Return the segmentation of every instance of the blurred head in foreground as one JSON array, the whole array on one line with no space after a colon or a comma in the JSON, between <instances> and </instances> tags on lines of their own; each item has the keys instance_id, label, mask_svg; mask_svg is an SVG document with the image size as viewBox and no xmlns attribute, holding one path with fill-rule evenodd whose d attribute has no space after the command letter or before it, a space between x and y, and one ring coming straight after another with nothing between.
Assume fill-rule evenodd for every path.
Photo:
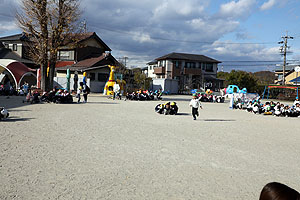
<instances>
[{"instance_id":1,"label":"blurred head in foreground","mask_svg":"<svg viewBox=\"0 0 300 200\"><path fill-rule=\"evenodd\" d=\"M264 186L264 187L261 192L259 200L300 200L300 193L295 190L283 184L275 182L271 182Z\"/></svg>"}]
</instances>

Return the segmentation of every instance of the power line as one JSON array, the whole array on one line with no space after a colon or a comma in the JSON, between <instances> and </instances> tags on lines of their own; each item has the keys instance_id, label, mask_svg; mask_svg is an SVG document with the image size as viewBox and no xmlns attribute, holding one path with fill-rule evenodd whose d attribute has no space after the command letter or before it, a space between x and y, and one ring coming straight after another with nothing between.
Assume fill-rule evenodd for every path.
<instances>
[{"instance_id":1,"label":"power line","mask_svg":"<svg viewBox=\"0 0 300 200\"><path fill-rule=\"evenodd\" d=\"M282 60L278 60L268 61L253 61L255 60L249 61L251 60L247 61L241 61L233 60L235 61L230 61L226 60L228 61L221 61L222 63L225 62L258 62L256 63L265 62L271 62L269 63L276 62L282 62ZM300 61L298 60L287 60L290 61Z\"/></svg>"},{"instance_id":2,"label":"power line","mask_svg":"<svg viewBox=\"0 0 300 200\"><path fill-rule=\"evenodd\" d=\"M256 44L274 44L277 42L227 42L209 41L195 41L183 40L166 38L153 36L149 36L150 39L155 40L168 41L175 42L201 44L210 44L214 43L223 45L230 44L234 45L235 44L243 45ZM103 25L100 26L102 27L97 26L97 24L93 24L95 25L88 25L97 29L99 29L104 30L121 34L136 36L137 36L137 34L131 32L118 30L116 29L112 29L107 27L103 27ZM8 14L2 13L0 13L0 16L3 16L11 18L15 18L15 17Z\"/></svg>"},{"instance_id":3,"label":"power line","mask_svg":"<svg viewBox=\"0 0 300 200\"><path fill-rule=\"evenodd\" d=\"M222 66L230 66L228 67L233 66L246 66L244 67L249 66L274 66L278 64L249 64L241 65L243 64L239 65L235 64L233 65L227 64L225 65L219 65Z\"/></svg>"},{"instance_id":4,"label":"power line","mask_svg":"<svg viewBox=\"0 0 300 200\"><path fill-rule=\"evenodd\" d=\"M238 44L242 45L257 44L274 44L277 42L247 42L243 43L239 42L227 42L209 41L196 41L182 40L165 38L152 36L149 36L149 39L156 40L168 41L177 42L187 43L208 44L216 43L217 44ZM129 35L133 36L137 36L138 34L130 32L124 31L122 31L105 27L101 27L94 25L89 25L94 28L104 30L121 34Z\"/></svg>"}]
</instances>

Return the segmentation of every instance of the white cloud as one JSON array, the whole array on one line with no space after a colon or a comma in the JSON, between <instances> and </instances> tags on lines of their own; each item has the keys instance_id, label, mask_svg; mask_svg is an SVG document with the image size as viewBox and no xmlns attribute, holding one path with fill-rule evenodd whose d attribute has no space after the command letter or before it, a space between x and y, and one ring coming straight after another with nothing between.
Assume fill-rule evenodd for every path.
<instances>
[{"instance_id":1,"label":"white cloud","mask_svg":"<svg viewBox=\"0 0 300 200\"><path fill-rule=\"evenodd\" d=\"M232 43L232 41L228 41L224 42L217 41L212 44L210 49L207 50L207 53L213 54L218 56L221 57L230 57L232 61L233 60L237 59L242 58L245 60L257 60L255 61L264 60L262 61L269 60L280 60L280 56L278 47L265 47L264 45L260 44L247 44L247 45L240 43L242 44L236 43Z\"/></svg>"},{"instance_id":2,"label":"white cloud","mask_svg":"<svg viewBox=\"0 0 300 200\"><path fill-rule=\"evenodd\" d=\"M139 32L135 32L131 34L135 35L133 36L133 40L137 41L141 43L152 42L154 42L151 38L149 34L147 34Z\"/></svg>"},{"instance_id":3,"label":"white cloud","mask_svg":"<svg viewBox=\"0 0 300 200\"><path fill-rule=\"evenodd\" d=\"M268 0L268 1L263 3L263 5L259 8L264 11L265 10L271 9L276 3L276 0Z\"/></svg>"},{"instance_id":4,"label":"white cloud","mask_svg":"<svg viewBox=\"0 0 300 200\"><path fill-rule=\"evenodd\" d=\"M210 3L216 2L208 0L144 0L140 1L128 0L81 0L81 5L83 13L83 17L87 22L88 31L95 31L106 44L113 50L112 52L115 57L122 57L126 55L129 59L128 65L143 66L150 60L171 52L181 52L203 54L210 56L218 60L245 59L268 59L273 59L274 54L273 49L264 47L263 45L256 45L222 44L218 41L228 34L238 32L236 35L240 39L250 39L246 31L241 31L241 21L244 20L253 13L256 6L257 0L231 0L230 2L222 4L219 9L213 13L209 13ZM18 29L13 23L14 19L1 17L0 20L0 34L2 36L10 30ZM10 9L15 4L20 0L0 0L1 4L0 13L6 13L10 15L14 15ZM260 56L263 54L269 54L265 56Z\"/></svg>"},{"instance_id":5,"label":"white cloud","mask_svg":"<svg viewBox=\"0 0 300 200\"><path fill-rule=\"evenodd\" d=\"M2 22L4 21L0 22L0 33L4 33L8 31L12 31L18 29L18 27L14 21L10 22Z\"/></svg>"},{"instance_id":6,"label":"white cloud","mask_svg":"<svg viewBox=\"0 0 300 200\"><path fill-rule=\"evenodd\" d=\"M159 3L158 4L153 10L153 19L162 18L168 18L173 17L178 18L187 17L192 15L196 15L202 13L207 5L207 1L205 4L205 1L201 0L189 0L182 3L182 0L164 0L163 2Z\"/></svg>"},{"instance_id":7,"label":"white cloud","mask_svg":"<svg viewBox=\"0 0 300 200\"><path fill-rule=\"evenodd\" d=\"M239 0L237 1L232 1L221 5L220 8L220 12L219 10L220 15L225 17L232 18L238 18L250 16L252 9L256 3L256 0Z\"/></svg>"}]
</instances>

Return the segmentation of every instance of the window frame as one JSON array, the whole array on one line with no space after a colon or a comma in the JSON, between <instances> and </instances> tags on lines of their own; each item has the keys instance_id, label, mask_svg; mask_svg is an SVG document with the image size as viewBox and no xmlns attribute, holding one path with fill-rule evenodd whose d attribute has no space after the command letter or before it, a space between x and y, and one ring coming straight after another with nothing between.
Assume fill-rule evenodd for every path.
<instances>
[{"instance_id":1,"label":"window frame","mask_svg":"<svg viewBox=\"0 0 300 200\"><path fill-rule=\"evenodd\" d=\"M17 51L18 47L17 48L17 44L13 44L12 50L15 51Z\"/></svg>"}]
</instances>

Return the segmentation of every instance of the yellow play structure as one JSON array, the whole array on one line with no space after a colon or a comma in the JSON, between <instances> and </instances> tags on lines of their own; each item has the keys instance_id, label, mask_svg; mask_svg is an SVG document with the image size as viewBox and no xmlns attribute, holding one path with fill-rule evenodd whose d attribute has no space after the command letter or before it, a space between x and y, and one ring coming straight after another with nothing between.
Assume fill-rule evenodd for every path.
<instances>
[{"instance_id":1,"label":"yellow play structure","mask_svg":"<svg viewBox=\"0 0 300 200\"><path fill-rule=\"evenodd\" d=\"M109 79L106 83L105 85L103 94L106 95L113 95L113 87L116 82L115 80L115 76L114 74L116 67L114 66L108 65L108 66L110 69L110 74Z\"/></svg>"},{"instance_id":2,"label":"yellow play structure","mask_svg":"<svg viewBox=\"0 0 300 200\"><path fill-rule=\"evenodd\" d=\"M123 93L125 88L126 82L127 81L117 79L116 81L115 78L115 71L117 67L115 66L108 65L108 66L110 69L110 74L109 79L106 83L105 85L103 94L106 95L113 95L114 91L113 90L114 84L116 84L116 83L120 85L121 96Z\"/></svg>"}]
</instances>

